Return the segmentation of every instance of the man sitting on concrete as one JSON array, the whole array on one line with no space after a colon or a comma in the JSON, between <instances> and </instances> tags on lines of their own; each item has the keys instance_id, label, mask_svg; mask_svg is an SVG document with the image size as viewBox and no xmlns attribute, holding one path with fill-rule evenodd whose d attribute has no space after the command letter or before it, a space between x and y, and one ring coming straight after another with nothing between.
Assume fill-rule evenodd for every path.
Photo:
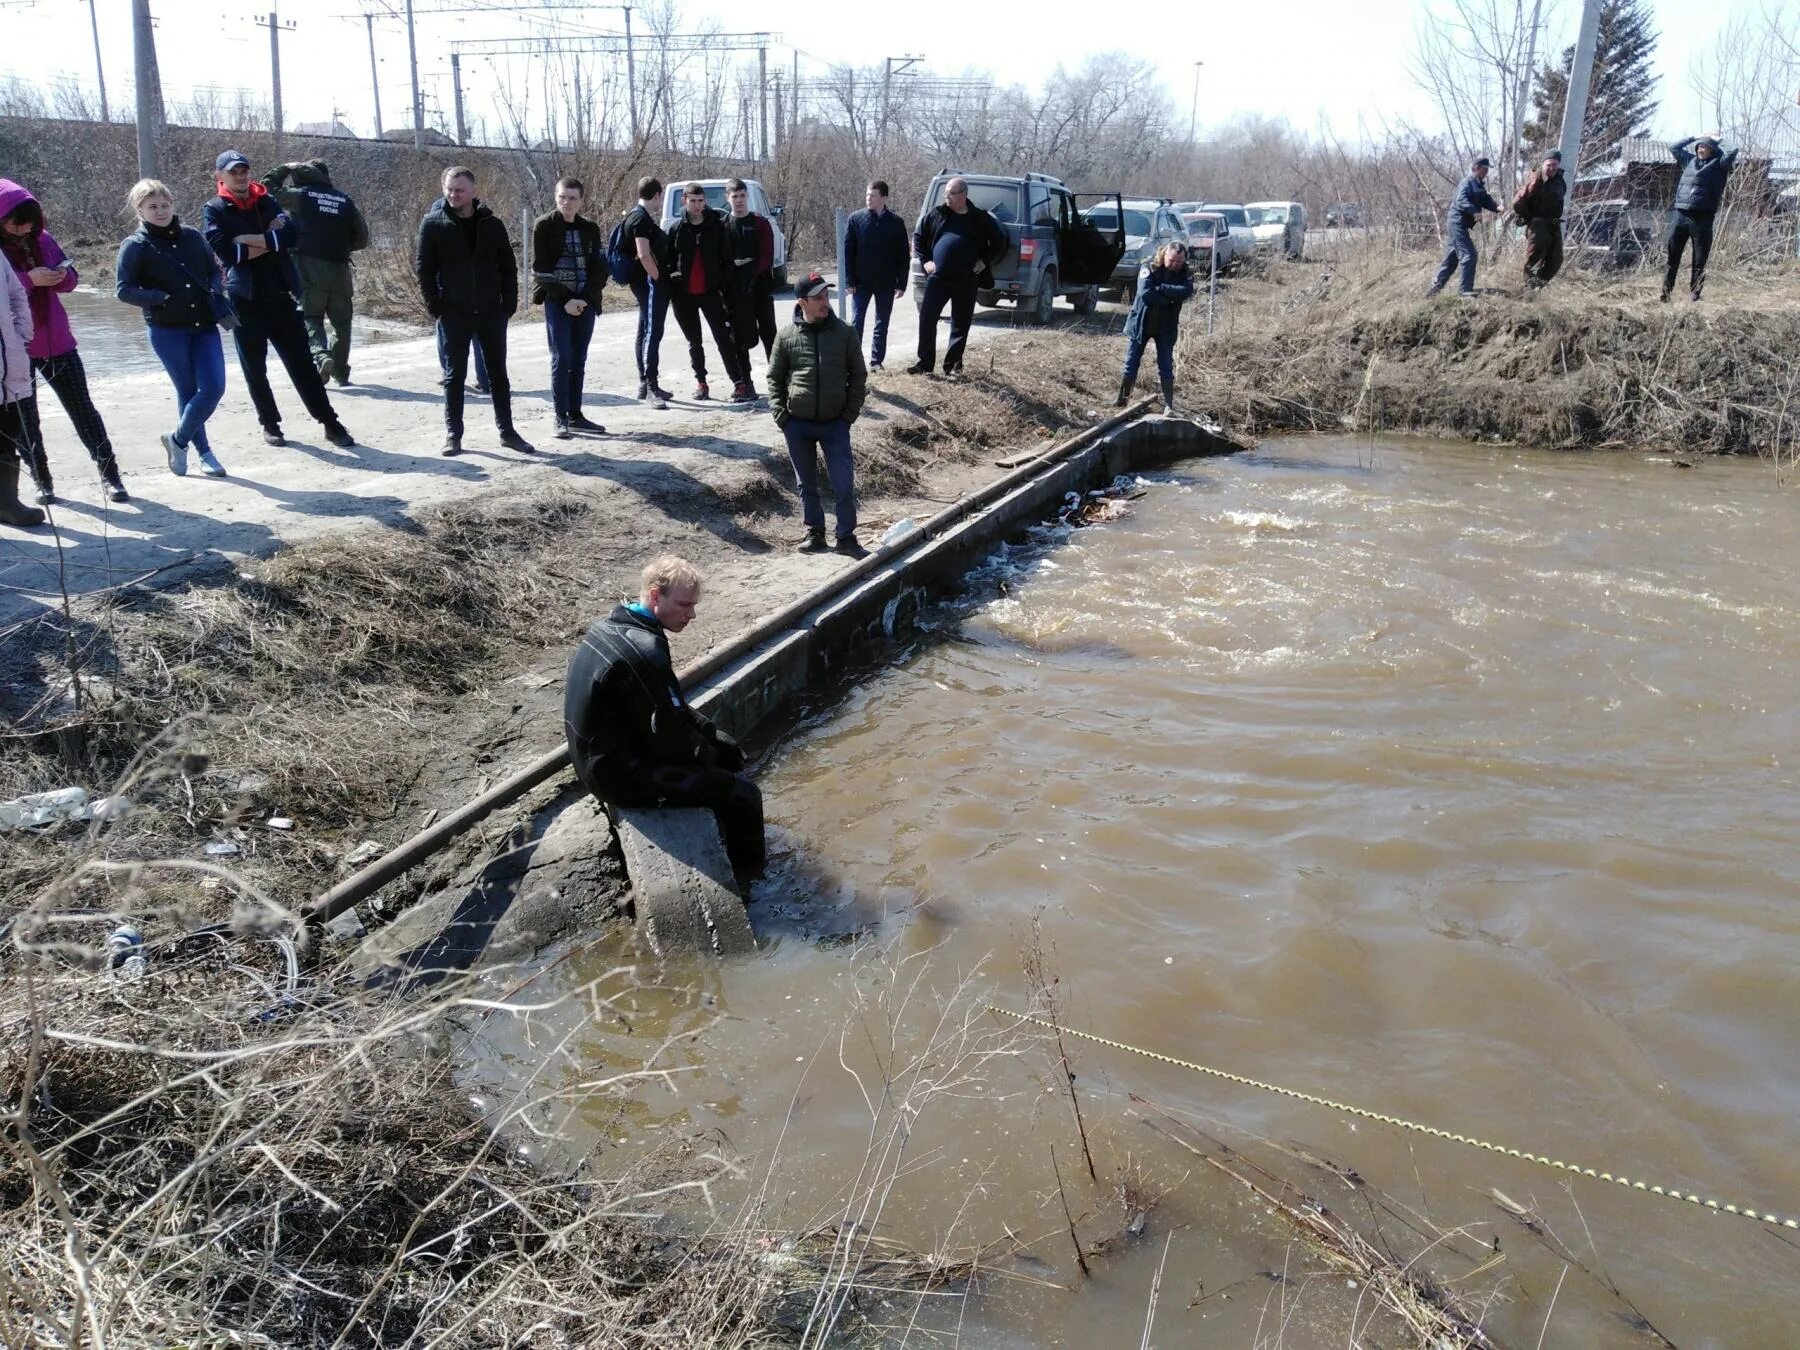
<instances>
[{"instance_id":1,"label":"man sitting on concrete","mask_svg":"<svg viewBox=\"0 0 1800 1350\"><path fill-rule=\"evenodd\" d=\"M652 560L642 571L639 601L621 605L589 628L569 663L565 689L565 729L577 778L595 796L612 806L660 808L703 807L715 812L734 871L742 883L761 872L765 858L762 799L758 786L742 773L746 757L734 741L686 703L673 670L667 634L682 631L694 618L703 578L691 562L667 553Z\"/></svg>"}]
</instances>

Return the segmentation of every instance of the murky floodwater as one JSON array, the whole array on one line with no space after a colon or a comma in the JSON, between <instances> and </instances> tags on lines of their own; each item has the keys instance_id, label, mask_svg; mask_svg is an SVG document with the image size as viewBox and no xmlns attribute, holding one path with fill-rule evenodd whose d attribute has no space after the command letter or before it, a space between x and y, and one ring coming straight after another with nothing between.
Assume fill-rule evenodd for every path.
<instances>
[{"instance_id":1,"label":"murky floodwater","mask_svg":"<svg viewBox=\"0 0 1800 1350\"><path fill-rule=\"evenodd\" d=\"M62 298L90 378L160 372L161 367L148 343L142 310L118 301L111 293L84 284ZM418 336L418 332L405 325L370 319L360 314L353 317L353 344L372 343ZM231 371L227 378L235 378L235 360L228 337L226 344Z\"/></svg>"},{"instance_id":2,"label":"murky floodwater","mask_svg":"<svg viewBox=\"0 0 1800 1350\"><path fill-rule=\"evenodd\" d=\"M1761 1208L1800 1213L1799 889L1795 870L1800 498L1750 463L1681 470L1649 459L1301 440L1154 481L1123 521L1009 549L939 619L939 632L799 729L771 755L762 780L785 846L752 911L771 944L763 958L717 970L682 966L628 999L630 1027L605 1019L550 1055L562 1009L532 1029L489 1028L495 1054L554 1083L642 1064L647 1044L673 1035L655 1063L682 1072L573 1123L577 1148L623 1157L678 1138L747 1159L775 1222L831 1217L868 1151L876 1061L904 1063L964 974L1018 1007L1033 915L1071 1026L1451 1129ZM1018 1235L1039 1259L1011 1267L1071 1290L1002 1283L959 1312L965 1345L1136 1345L1164 1241L1172 1234L1156 1317L1156 1344L1347 1344L1371 1306L1341 1273L1327 1276L1266 1207L1142 1123L1129 1093L1156 1100L1352 1216L1374 1216L1373 1188L1464 1237L1439 1245L1427 1264L1477 1301L1503 1344L1644 1344L1634 1310L1680 1345L1791 1345L1800 1317L1800 1244L1756 1224L1434 1141L1094 1046L1073 1046L1103 1183L1131 1157L1163 1197L1145 1235L1076 1277L1052 1171L1051 1146L1084 1237L1097 1240L1121 1221L1109 1189L1088 1184L1069 1114L1038 1052L983 1061L974 1040L959 1069L982 1074L926 1102L881 1223L926 1250ZM577 986L625 958L618 944L582 953L536 983L540 997ZM1361 1191L1255 1141L1258 1136L1328 1156L1369 1182ZM1541 1235L1503 1215L1490 1189L1539 1211ZM911 991L895 1050L883 1039L895 991ZM874 919L872 944L822 939Z\"/></svg>"}]
</instances>

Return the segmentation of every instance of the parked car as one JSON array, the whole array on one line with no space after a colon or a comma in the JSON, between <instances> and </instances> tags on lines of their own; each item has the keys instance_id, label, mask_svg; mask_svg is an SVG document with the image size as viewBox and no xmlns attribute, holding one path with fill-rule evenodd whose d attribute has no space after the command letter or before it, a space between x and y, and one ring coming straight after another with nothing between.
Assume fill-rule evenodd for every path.
<instances>
[{"instance_id":1,"label":"parked car","mask_svg":"<svg viewBox=\"0 0 1800 1350\"><path fill-rule=\"evenodd\" d=\"M1203 210L1203 204L1198 201L1187 201L1170 203L1170 209L1181 217Z\"/></svg>"},{"instance_id":2,"label":"parked car","mask_svg":"<svg viewBox=\"0 0 1800 1350\"><path fill-rule=\"evenodd\" d=\"M1187 228L1166 201L1154 199L1124 199L1090 208L1084 215L1089 223L1105 231L1116 231L1123 224L1125 248L1112 273L1109 287L1126 299L1134 299L1140 267L1151 259L1163 244L1173 241L1188 242Z\"/></svg>"},{"instance_id":3,"label":"parked car","mask_svg":"<svg viewBox=\"0 0 1800 1350\"><path fill-rule=\"evenodd\" d=\"M1661 230L1662 213L1632 205L1628 198L1582 201L1570 211L1565 230L1567 256L1571 262L1603 269L1623 269L1636 266L1647 255L1655 252Z\"/></svg>"},{"instance_id":4,"label":"parked car","mask_svg":"<svg viewBox=\"0 0 1800 1350\"><path fill-rule=\"evenodd\" d=\"M1181 217L1188 228L1190 257L1197 276L1204 277L1213 269L1215 254L1217 273L1224 274L1231 271L1237 262L1237 237L1232 234L1223 216L1216 212L1192 212Z\"/></svg>"},{"instance_id":5,"label":"parked car","mask_svg":"<svg viewBox=\"0 0 1800 1350\"><path fill-rule=\"evenodd\" d=\"M1283 257L1297 260L1304 255L1306 211L1302 203L1296 201L1248 203L1245 208L1254 245L1261 252L1280 252Z\"/></svg>"},{"instance_id":6,"label":"parked car","mask_svg":"<svg viewBox=\"0 0 1800 1350\"><path fill-rule=\"evenodd\" d=\"M1363 228L1365 224L1365 213L1359 204L1339 202L1327 207L1324 216L1324 223L1327 228Z\"/></svg>"},{"instance_id":7,"label":"parked car","mask_svg":"<svg viewBox=\"0 0 1800 1350\"><path fill-rule=\"evenodd\" d=\"M920 216L944 202L947 183L958 176L967 182L970 204L987 210L1007 234L1010 247L993 269L993 286L977 292L978 303L991 307L1010 300L1030 323L1048 323L1057 295L1067 297L1079 313L1093 312L1101 285L1107 283L1127 245L1122 231L1101 229L1087 220L1079 205L1083 201L1105 201L1117 216L1118 194L1074 194L1060 179L1036 173L1012 176L943 171L932 180L925 194ZM923 260L915 257L912 264L915 304L922 305L925 281Z\"/></svg>"},{"instance_id":8,"label":"parked car","mask_svg":"<svg viewBox=\"0 0 1800 1350\"><path fill-rule=\"evenodd\" d=\"M768 218L772 228L774 257L772 271L772 280L776 291L787 288L787 243L779 221L784 209L778 205L772 205L762 184L756 179L745 179L749 209ZM662 227L669 230L684 210L683 198L686 186L696 180L705 188L708 206L730 215L730 206L726 196L727 178L697 180L683 179L668 182L662 212Z\"/></svg>"},{"instance_id":9,"label":"parked car","mask_svg":"<svg viewBox=\"0 0 1800 1350\"><path fill-rule=\"evenodd\" d=\"M1197 208L1202 211L1218 213L1223 216L1228 227L1242 244L1246 255L1250 251L1251 225L1244 205L1236 203L1206 203Z\"/></svg>"}]
</instances>

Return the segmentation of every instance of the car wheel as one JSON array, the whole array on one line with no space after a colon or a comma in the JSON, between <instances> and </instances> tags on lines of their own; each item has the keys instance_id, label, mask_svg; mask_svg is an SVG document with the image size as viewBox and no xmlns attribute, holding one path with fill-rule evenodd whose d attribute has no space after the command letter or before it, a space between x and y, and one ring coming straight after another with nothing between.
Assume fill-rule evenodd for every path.
<instances>
[{"instance_id":1,"label":"car wheel","mask_svg":"<svg viewBox=\"0 0 1800 1350\"><path fill-rule=\"evenodd\" d=\"M1044 273L1041 280L1040 289L1031 307L1025 314L1027 322L1034 326L1044 326L1051 322L1057 287L1057 277L1054 271Z\"/></svg>"},{"instance_id":2,"label":"car wheel","mask_svg":"<svg viewBox=\"0 0 1800 1350\"><path fill-rule=\"evenodd\" d=\"M1076 312L1083 315L1092 315L1096 311L1099 300L1099 290L1097 286L1090 285L1084 288L1072 298L1072 304Z\"/></svg>"}]
</instances>

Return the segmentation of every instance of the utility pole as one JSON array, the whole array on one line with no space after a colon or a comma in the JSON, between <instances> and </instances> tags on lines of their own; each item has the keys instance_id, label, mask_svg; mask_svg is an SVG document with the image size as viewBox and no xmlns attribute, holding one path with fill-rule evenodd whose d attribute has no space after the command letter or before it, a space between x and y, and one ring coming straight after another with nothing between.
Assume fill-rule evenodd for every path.
<instances>
[{"instance_id":1,"label":"utility pole","mask_svg":"<svg viewBox=\"0 0 1800 1350\"><path fill-rule=\"evenodd\" d=\"M101 121L106 122L110 121L110 116L104 76L97 16L97 0L89 0L90 17L92 29L101 114Z\"/></svg>"},{"instance_id":2,"label":"utility pole","mask_svg":"<svg viewBox=\"0 0 1800 1350\"><path fill-rule=\"evenodd\" d=\"M758 51L759 74L760 140L760 163L767 163L769 159L769 143L767 46L759 46Z\"/></svg>"},{"instance_id":3,"label":"utility pole","mask_svg":"<svg viewBox=\"0 0 1800 1350\"><path fill-rule=\"evenodd\" d=\"M406 0L406 13L413 116L413 141L415 149L422 149L424 145L424 135L423 107L419 81L413 0Z\"/></svg>"},{"instance_id":4,"label":"utility pole","mask_svg":"<svg viewBox=\"0 0 1800 1350\"><path fill-rule=\"evenodd\" d=\"M924 58L916 56L885 57L880 124L877 140L877 152L885 152L890 113L892 77L896 72L896 62L900 63L897 69L902 73Z\"/></svg>"},{"instance_id":5,"label":"utility pole","mask_svg":"<svg viewBox=\"0 0 1800 1350\"><path fill-rule=\"evenodd\" d=\"M625 48L627 65L628 99L632 142L634 147L638 144L640 135L635 70L634 44L631 23L632 6L624 6Z\"/></svg>"},{"instance_id":6,"label":"utility pole","mask_svg":"<svg viewBox=\"0 0 1800 1350\"><path fill-rule=\"evenodd\" d=\"M1191 150L1196 143L1197 121L1197 107L1203 61L1194 62L1195 70L1194 87L1190 113L1190 125L1189 144Z\"/></svg>"},{"instance_id":7,"label":"utility pole","mask_svg":"<svg viewBox=\"0 0 1800 1350\"><path fill-rule=\"evenodd\" d=\"M467 145L467 138L464 114L464 103L460 69L460 54L453 53L451 59L452 71L456 138L458 145Z\"/></svg>"},{"instance_id":8,"label":"utility pole","mask_svg":"<svg viewBox=\"0 0 1800 1350\"><path fill-rule=\"evenodd\" d=\"M1571 175L1572 185L1579 177L1579 154L1596 48L1602 0L1584 0L1583 16L1568 84L1567 96L1559 141L1566 172Z\"/></svg>"},{"instance_id":9,"label":"utility pole","mask_svg":"<svg viewBox=\"0 0 1800 1350\"><path fill-rule=\"evenodd\" d=\"M790 115L788 140L792 141L798 134L800 111L800 84L798 76L799 55L797 48L792 54L792 71L790 83Z\"/></svg>"},{"instance_id":10,"label":"utility pole","mask_svg":"<svg viewBox=\"0 0 1800 1350\"><path fill-rule=\"evenodd\" d=\"M160 178L158 139L163 126L164 113L154 41L154 33L148 0L133 0L133 20L139 177L144 178Z\"/></svg>"},{"instance_id":11,"label":"utility pole","mask_svg":"<svg viewBox=\"0 0 1800 1350\"><path fill-rule=\"evenodd\" d=\"M375 139L380 140L382 135L382 118L380 100L379 78L377 68L373 30L374 14L370 12L365 14L367 24L372 90L374 102L375 132Z\"/></svg>"},{"instance_id":12,"label":"utility pole","mask_svg":"<svg viewBox=\"0 0 1800 1350\"><path fill-rule=\"evenodd\" d=\"M782 75L778 71L773 79L774 117L776 130L775 147L778 156L781 144L786 138L783 133L786 124L783 119Z\"/></svg>"},{"instance_id":13,"label":"utility pole","mask_svg":"<svg viewBox=\"0 0 1800 1350\"><path fill-rule=\"evenodd\" d=\"M282 103L279 43L279 34L283 27L291 31L297 26L293 20L284 23L279 20L277 12L272 9L265 20L256 20L257 25L267 27L270 33L271 77L274 128L278 145L285 131Z\"/></svg>"}]
</instances>

